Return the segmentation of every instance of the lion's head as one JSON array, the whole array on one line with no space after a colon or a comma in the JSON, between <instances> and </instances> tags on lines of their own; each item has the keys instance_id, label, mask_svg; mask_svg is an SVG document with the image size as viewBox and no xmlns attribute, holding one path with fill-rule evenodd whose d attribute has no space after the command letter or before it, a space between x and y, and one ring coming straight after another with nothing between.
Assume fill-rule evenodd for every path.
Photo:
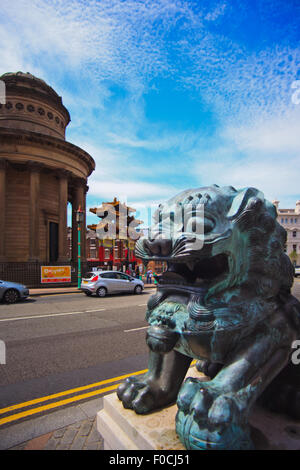
<instances>
[{"instance_id":1,"label":"lion's head","mask_svg":"<svg viewBox=\"0 0 300 470\"><path fill-rule=\"evenodd\" d=\"M237 190L232 187L221 187L215 185L182 192L159 207L154 216L154 224L151 228L151 237L141 238L136 245L136 255L146 262L152 260L166 261L167 269L159 279L158 294L150 303L150 310L164 300L176 296L189 296L189 300L197 298L197 303L206 306L213 304L226 304L239 302L244 299L274 299L280 291L289 291L293 282L293 266L284 251L286 232L276 221L277 214L275 206L266 200L262 192L252 187Z\"/></svg>"}]
</instances>

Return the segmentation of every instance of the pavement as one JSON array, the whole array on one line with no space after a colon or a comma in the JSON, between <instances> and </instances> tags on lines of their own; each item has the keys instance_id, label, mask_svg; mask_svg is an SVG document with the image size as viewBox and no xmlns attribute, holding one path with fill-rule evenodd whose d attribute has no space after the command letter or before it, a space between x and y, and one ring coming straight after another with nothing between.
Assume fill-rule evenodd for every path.
<instances>
[{"instance_id":1,"label":"pavement","mask_svg":"<svg viewBox=\"0 0 300 470\"><path fill-rule=\"evenodd\" d=\"M36 418L23 421L6 427L0 428L0 450L103 450L103 441L102 436L98 433L96 425L96 417L97 413L102 407L102 399L98 398L74 406L61 409Z\"/></svg>"},{"instance_id":2,"label":"pavement","mask_svg":"<svg viewBox=\"0 0 300 470\"><path fill-rule=\"evenodd\" d=\"M33 296L47 295L56 294L78 293L82 291L76 287L58 287L54 288L45 287L41 288L29 288L29 296ZM144 284L145 289L146 288L155 288L154 282L153 284Z\"/></svg>"}]
</instances>

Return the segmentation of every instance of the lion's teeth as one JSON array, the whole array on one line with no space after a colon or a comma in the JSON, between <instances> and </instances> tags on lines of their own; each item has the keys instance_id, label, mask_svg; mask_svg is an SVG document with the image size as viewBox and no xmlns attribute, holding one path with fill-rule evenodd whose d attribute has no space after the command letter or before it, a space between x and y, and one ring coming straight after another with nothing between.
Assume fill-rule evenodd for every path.
<instances>
[{"instance_id":1,"label":"lion's teeth","mask_svg":"<svg viewBox=\"0 0 300 470\"><path fill-rule=\"evenodd\" d=\"M193 271L195 266L195 262L194 261L190 261L186 263L186 264L190 270L191 271Z\"/></svg>"}]
</instances>

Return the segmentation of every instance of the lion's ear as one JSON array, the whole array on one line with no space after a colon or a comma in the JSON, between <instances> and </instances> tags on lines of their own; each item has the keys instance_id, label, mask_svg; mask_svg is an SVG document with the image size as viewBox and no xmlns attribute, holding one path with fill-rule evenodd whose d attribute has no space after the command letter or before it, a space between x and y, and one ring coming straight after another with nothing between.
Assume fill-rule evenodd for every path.
<instances>
[{"instance_id":1,"label":"lion's ear","mask_svg":"<svg viewBox=\"0 0 300 470\"><path fill-rule=\"evenodd\" d=\"M249 187L250 188L245 188L239 191L237 195L234 197L233 201L228 213L227 212L227 217L231 219L236 218L242 211L245 207L250 197L255 197L264 201L264 197L263 193L255 188Z\"/></svg>"}]
</instances>

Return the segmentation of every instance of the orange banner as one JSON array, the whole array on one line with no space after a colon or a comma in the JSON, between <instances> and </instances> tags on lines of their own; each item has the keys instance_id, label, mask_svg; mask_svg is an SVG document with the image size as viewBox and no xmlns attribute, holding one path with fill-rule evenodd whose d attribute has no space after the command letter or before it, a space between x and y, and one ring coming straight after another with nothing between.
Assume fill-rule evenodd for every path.
<instances>
[{"instance_id":1,"label":"orange banner","mask_svg":"<svg viewBox=\"0 0 300 470\"><path fill-rule=\"evenodd\" d=\"M42 266L41 269L41 283L52 283L71 282L71 266Z\"/></svg>"}]
</instances>

